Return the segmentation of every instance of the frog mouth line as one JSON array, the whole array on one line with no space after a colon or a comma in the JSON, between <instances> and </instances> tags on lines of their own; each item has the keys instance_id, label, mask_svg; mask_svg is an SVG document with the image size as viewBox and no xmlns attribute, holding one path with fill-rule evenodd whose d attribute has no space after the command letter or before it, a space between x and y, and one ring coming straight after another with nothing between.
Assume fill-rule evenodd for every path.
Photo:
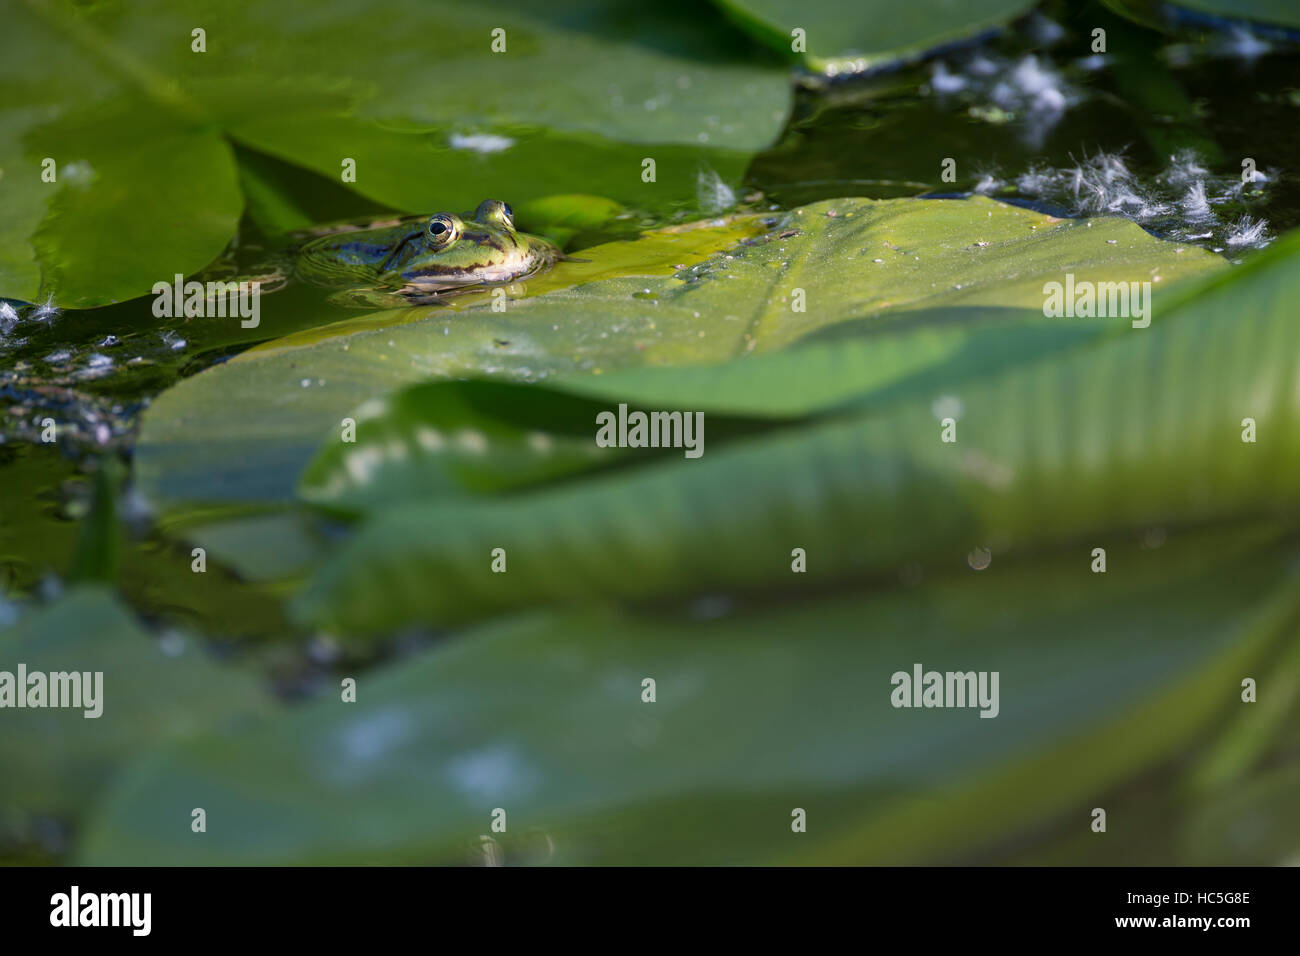
<instances>
[{"instance_id":1,"label":"frog mouth line","mask_svg":"<svg viewBox=\"0 0 1300 956\"><path fill-rule=\"evenodd\" d=\"M459 290L488 285L498 285L525 280L547 270L553 262L543 259L521 273L513 266L504 266L479 270L459 281L445 277L459 273L455 268L439 266L426 267L417 273L402 276L406 283L403 289L415 289L426 294L440 289Z\"/></svg>"}]
</instances>

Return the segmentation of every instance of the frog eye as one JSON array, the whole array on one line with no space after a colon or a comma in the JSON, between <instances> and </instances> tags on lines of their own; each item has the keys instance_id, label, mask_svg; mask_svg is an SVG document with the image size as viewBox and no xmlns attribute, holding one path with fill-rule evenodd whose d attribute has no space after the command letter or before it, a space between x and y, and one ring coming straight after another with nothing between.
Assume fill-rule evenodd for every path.
<instances>
[{"instance_id":1,"label":"frog eye","mask_svg":"<svg viewBox=\"0 0 1300 956\"><path fill-rule=\"evenodd\" d=\"M431 218L425 232L426 243L433 248L440 248L448 245L459 237L461 230L461 223L457 217L447 214L438 214Z\"/></svg>"},{"instance_id":2,"label":"frog eye","mask_svg":"<svg viewBox=\"0 0 1300 956\"><path fill-rule=\"evenodd\" d=\"M483 223L495 221L509 227L513 227L513 209L507 204L498 200L484 200L475 211L475 220Z\"/></svg>"}]
</instances>

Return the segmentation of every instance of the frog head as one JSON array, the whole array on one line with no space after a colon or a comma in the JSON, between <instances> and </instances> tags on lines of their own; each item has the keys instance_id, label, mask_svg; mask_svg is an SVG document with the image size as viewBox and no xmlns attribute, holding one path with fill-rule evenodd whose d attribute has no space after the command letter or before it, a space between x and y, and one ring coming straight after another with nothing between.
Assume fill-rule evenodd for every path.
<instances>
[{"instance_id":1,"label":"frog head","mask_svg":"<svg viewBox=\"0 0 1300 956\"><path fill-rule=\"evenodd\" d=\"M552 265L559 257L559 250L546 240L518 232L515 228L511 206L498 200L484 200L469 219L442 211L430 217L418 233L413 231L397 243L378 269L380 278L388 285L398 285L426 291L472 285L508 282L532 275Z\"/></svg>"}]
</instances>

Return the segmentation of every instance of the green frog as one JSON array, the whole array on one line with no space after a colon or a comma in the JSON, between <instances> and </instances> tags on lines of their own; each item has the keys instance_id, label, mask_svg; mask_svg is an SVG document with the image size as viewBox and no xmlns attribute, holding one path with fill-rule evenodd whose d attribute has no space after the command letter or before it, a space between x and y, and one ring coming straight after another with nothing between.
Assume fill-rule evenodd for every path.
<instances>
[{"instance_id":1,"label":"green frog","mask_svg":"<svg viewBox=\"0 0 1300 956\"><path fill-rule=\"evenodd\" d=\"M548 240L516 231L511 206L498 200L484 200L467 219L444 211L429 217L410 217L369 223L327 227L300 236L292 266L292 274L316 285L348 288L330 298L340 304L370 306L419 305L436 303L448 295L488 286L515 282L543 273L565 256Z\"/></svg>"}]
</instances>

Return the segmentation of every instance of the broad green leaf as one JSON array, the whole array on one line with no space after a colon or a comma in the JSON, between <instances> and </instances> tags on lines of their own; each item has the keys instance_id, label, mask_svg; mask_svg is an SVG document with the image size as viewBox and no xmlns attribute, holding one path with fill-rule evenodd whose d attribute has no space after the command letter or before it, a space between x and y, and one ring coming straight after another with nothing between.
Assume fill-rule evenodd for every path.
<instances>
[{"instance_id":1,"label":"broad green leaf","mask_svg":"<svg viewBox=\"0 0 1300 956\"><path fill-rule=\"evenodd\" d=\"M84 29L58 30L49 4L16 2L7 6L5 28L0 34L0 93L8 107L0 119L0 205L6 211L0 226L0 295L32 302L53 294L61 307L81 308L112 303L147 293L154 282L198 270L218 255L235 231L242 204L231 150L219 133L166 97L145 95Z\"/></svg>"},{"instance_id":2,"label":"broad green leaf","mask_svg":"<svg viewBox=\"0 0 1300 956\"><path fill-rule=\"evenodd\" d=\"M245 198L247 215L266 235L277 236L308 229L316 225L315 220L295 198L291 184L284 182L280 174L284 165L251 150L243 149L238 151L240 186Z\"/></svg>"},{"instance_id":3,"label":"broad green leaf","mask_svg":"<svg viewBox=\"0 0 1300 956\"><path fill-rule=\"evenodd\" d=\"M640 449L613 449L595 444L592 431L608 404L538 387L472 380L420 384L366 403L346 420L353 422L325 443L304 474L298 490L302 499L331 511L354 513L390 507L398 502L505 492L559 480L583 472L646 461L664 455L681 457L682 450L664 445ZM764 430L766 422L714 416L710 421L712 441L733 441ZM674 426L680 434L686 426L678 415Z\"/></svg>"},{"instance_id":4,"label":"broad green leaf","mask_svg":"<svg viewBox=\"0 0 1300 956\"><path fill-rule=\"evenodd\" d=\"M112 43L192 85L201 100L222 112L228 83L255 95L260 78L306 78L355 98L351 112L380 130L445 130L447 134L476 135L511 126L587 135L614 143L693 146L750 151L769 145L784 123L790 99L788 76L775 59L759 55L714 12L688 0L666 0L651 9L630 0L576 0L548 6L525 0L503 0L489 7L450 0L396 0L380 17L366 0L292 0L277 7L269 24L265 8L254 0L164 2L153 0L128 11L92 10L87 17ZM201 16L209 21L206 60L189 53L189 31ZM492 144L469 144L463 152L489 156ZM596 170L594 164L572 172L575 185ZM260 118L239 103L239 118L252 124ZM505 39L505 51L493 52L493 39ZM632 177L641 186L639 166Z\"/></svg>"},{"instance_id":5,"label":"broad green leaf","mask_svg":"<svg viewBox=\"0 0 1300 956\"><path fill-rule=\"evenodd\" d=\"M1290 304L1300 291L1299 233L1224 278L1217 278L1150 326L1001 370L956 388L718 448L697 460L664 459L652 466L491 501L402 504L379 514L319 570L297 609L310 622L351 633L382 630L412 620L440 622L561 599L599 595L633 598L713 589L769 587L788 579L792 548L807 549L809 577L840 580L914 561L956 562L975 546L997 555L1122 529L1300 511L1300 494L1286 476L1300 465L1300 407L1296 403L1300 326L1290 320ZM484 558L496 547L510 555L508 586ZM1247 418L1253 420L1257 442L1242 441Z\"/></svg>"},{"instance_id":6,"label":"broad green leaf","mask_svg":"<svg viewBox=\"0 0 1300 956\"><path fill-rule=\"evenodd\" d=\"M1271 750L1283 750L1295 738L1300 725L1300 640L1293 639L1290 646L1272 662L1268 676L1262 680L1268 692L1259 693L1260 678L1255 676L1255 695L1253 701L1239 709L1237 716L1225 726L1219 738L1186 774L1187 789L1197 795L1239 787L1250 772L1266 759Z\"/></svg>"},{"instance_id":7,"label":"broad green leaf","mask_svg":"<svg viewBox=\"0 0 1300 956\"><path fill-rule=\"evenodd\" d=\"M20 3L6 6L4 31L0 36L0 88L6 108L0 111L0 207L5 211L0 220L0 296L35 301L41 290L42 269L32 239L46 216L47 205L62 190L69 187L65 170L63 184L41 182L43 156L31 156L22 148L28 132L49 122L60 110L60 104L77 101L78 88L68 67L76 62L76 44L52 31L35 11ZM82 74L94 90L118 90L116 79L93 61L81 65Z\"/></svg>"},{"instance_id":8,"label":"broad green leaf","mask_svg":"<svg viewBox=\"0 0 1300 956\"><path fill-rule=\"evenodd\" d=\"M873 331L833 326L805 340L808 346L755 354L744 361L705 366L635 366L600 375L562 375L552 386L487 387L497 407L486 418L462 419L458 410L465 397L457 387L419 386L397 393L387 408L382 400L369 401L354 415L359 427L353 441L327 441L303 480L302 493L307 500L333 508L368 509L495 486L515 488L590 468L605 460L591 440L597 413L625 403L644 410L689 409L710 412L710 448L757 428L741 429L715 413L786 419L850 402L883 402L907 394L932 394L935 389L953 389L995 368L1026 361L1103 335L1127 333L1103 323L1045 322L1041 312L944 307L912 314L907 322L887 324ZM466 446L442 439L452 422L457 429L472 428ZM539 406L519 420L516 410ZM574 402L567 392L587 397L589 402ZM455 476L469 464L475 475Z\"/></svg>"},{"instance_id":9,"label":"broad green leaf","mask_svg":"<svg viewBox=\"0 0 1300 956\"><path fill-rule=\"evenodd\" d=\"M28 672L102 672L101 714L86 718L84 708L0 709L4 730L0 737L0 813L11 816L32 812L75 816L101 800L108 785L123 766L153 746L207 729L228 731L253 718L271 713L271 700L251 675L207 660L203 646L175 632L163 644L141 629L117 598L101 587L78 587L44 609L31 610L15 625L0 632L0 670L15 675L21 662ZM167 816L178 833L188 832L189 808L177 807Z\"/></svg>"},{"instance_id":10,"label":"broad green leaf","mask_svg":"<svg viewBox=\"0 0 1300 956\"><path fill-rule=\"evenodd\" d=\"M357 704L340 704L334 694L238 739L213 737L186 743L138 763L88 829L77 862L118 865L421 863L484 861L482 834L493 835L506 863L954 863L994 841L1030 832L1194 741L1231 707L1240 673L1268 658L1298 600L1293 549L1269 544L1274 534L1231 532L1206 539L1174 534L1158 550L1115 542L1110 574L1090 574L1086 551L942 577L912 588L873 587L870 596L817 597L708 620L594 609L526 616L460 635L418 658L360 678ZM976 709L912 709L891 707L892 674L922 669L999 672L999 716L981 720ZM223 839L196 843L166 824L172 805L200 803L223 824ZM491 834L491 813L500 806L509 814L507 834ZM792 808L807 810L807 833L791 833ZM642 702L644 678L655 680L655 703ZM1109 862L1122 861L1124 846L1113 842Z\"/></svg>"},{"instance_id":11,"label":"broad green leaf","mask_svg":"<svg viewBox=\"0 0 1300 956\"><path fill-rule=\"evenodd\" d=\"M696 206L701 174L737 183L751 154L774 141L787 116L792 91L784 68L755 51L714 12L680 0L651 10L631 0L584 0L559 6L512 0L495 6L402 0L379 15L363 0L294 0L270 13L254 0L144 0L131 4L76 4L59 0L23 0L15 5L0 47L0 91L18 107L1 118L0 191L8 215L0 233L0 295L29 299L52 293L64 307L91 307L146 294L154 283L207 266L233 236L243 201L230 143L238 142L342 182L372 200L412 212L470 208L487 195L518 202L556 193L595 192L634 208L663 211ZM258 222L277 230L298 222L254 174L244 176ZM58 162L58 182L41 182L41 161L48 156ZM505 51L493 53L494 30L504 30Z\"/></svg>"},{"instance_id":12,"label":"broad green leaf","mask_svg":"<svg viewBox=\"0 0 1300 956\"><path fill-rule=\"evenodd\" d=\"M871 331L852 326L813 335L790 348L717 365L629 367L598 376L566 374L549 381L546 387L610 404L622 401L643 408L680 407L718 413L778 419L897 398L904 393L929 393L958 386L1000 367L1014 365L1117 332L1106 326L1045 321L1039 312L981 307L957 307L914 312L908 322Z\"/></svg>"},{"instance_id":13,"label":"broad green leaf","mask_svg":"<svg viewBox=\"0 0 1300 956\"><path fill-rule=\"evenodd\" d=\"M220 565L234 569L249 590L252 582L280 582L300 576L320 557L325 543L315 523L291 509L268 513L234 514L223 512L198 518L187 524L173 525L167 529L168 536L204 549L207 559Z\"/></svg>"},{"instance_id":14,"label":"broad green leaf","mask_svg":"<svg viewBox=\"0 0 1300 956\"><path fill-rule=\"evenodd\" d=\"M1157 310L1174 281L1228 268L1222 259L1198 249L1161 242L1124 219L1064 220L979 198L967 200L835 200L793 211L780 226L755 241L753 217L657 231L642 240L584 249L585 263L563 263L528 287L529 295L494 313L486 296L460 298L444 308L381 313L282 339L199 374L158 397L145 416L135 464L144 494L164 509L220 502L286 501L319 441L337 437L342 420L367 401L423 379L479 376L531 383L564 373L603 374L629 367L714 363L774 351L833 328L845 336L885 329L906 332L913 320L923 334L916 344L885 345L917 371L933 360L951 365L1024 355L1065 345L1099 328L1128 329L1126 320L1042 319L1043 285L1072 273L1081 281L1153 281ZM928 332L940 312L950 324L1025 317L1036 311L1042 334L999 336L1006 349L965 349L966 333ZM854 377L866 373L883 382L899 373L874 363L869 347L855 353L869 365L846 363L830 395L815 382L817 404L856 387ZM809 407L789 387L768 388L776 412ZM803 289L807 311L794 311L794 289Z\"/></svg>"},{"instance_id":15,"label":"broad green leaf","mask_svg":"<svg viewBox=\"0 0 1300 956\"><path fill-rule=\"evenodd\" d=\"M432 496L452 496L465 492L497 492L547 481L614 461L620 453L599 448L592 442L592 423L600 405L557 393L481 382L422 384L364 404L352 418L351 434L342 429L336 441L328 441L303 476L300 494L309 502L344 509L362 506L371 500L395 501Z\"/></svg>"},{"instance_id":16,"label":"broad green leaf","mask_svg":"<svg viewBox=\"0 0 1300 956\"><path fill-rule=\"evenodd\" d=\"M490 136L510 145L487 153L454 143L465 142L446 127L388 128L357 116L301 115L251 119L235 128L232 134L243 144L332 178L339 176L341 150L357 164L355 190L379 203L416 212L472 209L484 198L499 198L519 204L581 189L604 194L628 206L665 215L696 207L700 187L714 176L734 185L742 178L751 153L736 149L702 149L699 145L622 143L583 132L564 133L530 126L493 126ZM645 159L654 159L654 180L643 181Z\"/></svg>"},{"instance_id":17,"label":"broad green leaf","mask_svg":"<svg viewBox=\"0 0 1300 956\"><path fill-rule=\"evenodd\" d=\"M282 339L240 355L165 392L151 406L134 462L141 491L166 511L200 504L291 501L297 479L321 440L339 436L344 416L396 387L433 377L454 378L498 369L509 378L528 378L585 364L585 355L627 354L626 361L643 354L636 344L623 341L607 315L596 329L556 314L549 326L524 316L513 306L503 314L492 311L488 295L464 296L449 307L382 312ZM560 289L579 283L599 286L610 276L638 276L637 286L674 274L674 264L696 261L762 230L751 215L733 219L657 230L642 241L612 243L584 252L588 261L563 263L551 273L529 283L529 291ZM654 333L654 312L638 323Z\"/></svg>"},{"instance_id":18,"label":"broad green leaf","mask_svg":"<svg viewBox=\"0 0 1300 956\"><path fill-rule=\"evenodd\" d=\"M624 212L623 207L605 197L583 194L562 194L529 201L514 207L515 221L523 231L546 236L563 247L575 235L588 230L596 230L612 222Z\"/></svg>"},{"instance_id":19,"label":"broad green leaf","mask_svg":"<svg viewBox=\"0 0 1300 956\"><path fill-rule=\"evenodd\" d=\"M997 28L1033 8L1034 0L916 0L903 5L884 0L859 0L851 5L836 0L713 0L735 22L784 56L798 58L812 69L832 75L865 71L897 60L914 59L928 51Z\"/></svg>"},{"instance_id":20,"label":"broad green leaf","mask_svg":"<svg viewBox=\"0 0 1300 956\"><path fill-rule=\"evenodd\" d=\"M179 125L167 115L133 105L95 111L94 117L70 114L59 122L30 132L27 138L28 156L62 157L62 188L52 195L45 220L32 239L43 266L43 279L62 307L83 308L125 300L148 292L154 283L198 270L218 255L236 229L242 204L234 161L227 143L213 130ZM147 184L142 181L142 170L149 170Z\"/></svg>"},{"instance_id":21,"label":"broad green leaf","mask_svg":"<svg viewBox=\"0 0 1300 956\"><path fill-rule=\"evenodd\" d=\"M950 312L955 321L939 328L856 336L837 345L817 344L759 355L723 365L634 367L604 375L564 375L550 384L519 385L482 381L424 383L400 389L384 399L370 399L343 420L356 423L326 439L304 474L298 490L302 499L330 510L371 511L401 502L524 487L608 465L683 455L682 449L660 445L658 425L653 431L656 447L616 451L600 447L592 441L601 414L625 404L652 417L668 408L707 411L710 450L774 424L851 401L885 401L901 393L957 385L998 365L1021 361L1106 333L1104 326L1043 327L1041 322L1009 321L1001 311L958 309ZM671 423L683 435L684 421ZM695 412L673 412L678 418Z\"/></svg>"},{"instance_id":22,"label":"broad green leaf","mask_svg":"<svg viewBox=\"0 0 1300 956\"><path fill-rule=\"evenodd\" d=\"M1183 851L1189 864L1205 866L1294 866L1300 863L1300 819L1295 812L1300 800L1300 765L1293 759L1288 763L1221 792L1198 809L1183 833Z\"/></svg>"}]
</instances>

